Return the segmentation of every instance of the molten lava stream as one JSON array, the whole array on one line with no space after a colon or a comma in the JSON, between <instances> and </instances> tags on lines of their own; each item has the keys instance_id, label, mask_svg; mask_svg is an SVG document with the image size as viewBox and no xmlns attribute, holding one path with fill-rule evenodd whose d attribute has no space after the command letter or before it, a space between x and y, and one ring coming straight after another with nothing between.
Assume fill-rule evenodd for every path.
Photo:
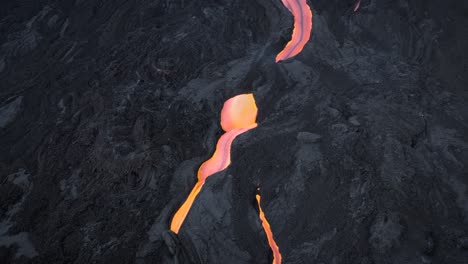
<instances>
[{"instance_id":1,"label":"molten lava stream","mask_svg":"<svg viewBox=\"0 0 468 264\"><path fill-rule=\"evenodd\" d=\"M292 37L285 47L276 57L276 62L290 58L300 53L310 38L312 27L312 12L306 1L307 0L282 0L285 7L293 14L294 18L294 27Z\"/></svg>"},{"instance_id":2,"label":"molten lava stream","mask_svg":"<svg viewBox=\"0 0 468 264\"><path fill-rule=\"evenodd\" d=\"M282 260L282 257L279 248L274 239L270 224L266 218L264 213L261 207L261 202L260 204L261 196L257 193L256 198L256 199L258 203L259 211L259 216L261 220L262 224L262 225L267 236L268 242L273 253L273 264L280 264Z\"/></svg>"},{"instance_id":3,"label":"molten lava stream","mask_svg":"<svg viewBox=\"0 0 468 264\"><path fill-rule=\"evenodd\" d=\"M180 228L184 221L195 199L204 185L206 178L214 174L227 168L230 164L230 153L232 143L237 136L257 126L256 120L257 114L257 108L253 94L242 94L229 99L224 104L221 114L221 126L226 133L221 136L217 143L215 151L211 158L204 162L200 167L198 171L198 181L185 201L175 214L172 220L170 229L175 233L178 233Z\"/></svg>"}]
</instances>

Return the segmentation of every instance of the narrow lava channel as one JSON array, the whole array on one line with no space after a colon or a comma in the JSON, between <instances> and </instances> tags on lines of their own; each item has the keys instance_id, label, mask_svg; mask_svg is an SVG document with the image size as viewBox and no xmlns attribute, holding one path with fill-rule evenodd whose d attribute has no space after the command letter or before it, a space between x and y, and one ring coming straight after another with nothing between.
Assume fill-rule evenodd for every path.
<instances>
[{"instance_id":1,"label":"narrow lava channel","mask_svg":"<svg viewBox=\"0 0 468 264\"><path fill-rule=\"evenodd\" d=\"M282 255L281 254L278 246L275 240L274 239L273 233L271 229L271 227L262 209L261 204L261 196L257 193L256 198L259 209L259 216L261 220L263 228L267 236L268 242L273 253L273 264L280 264L282 259Z\"/></svg>"}]
</instances>

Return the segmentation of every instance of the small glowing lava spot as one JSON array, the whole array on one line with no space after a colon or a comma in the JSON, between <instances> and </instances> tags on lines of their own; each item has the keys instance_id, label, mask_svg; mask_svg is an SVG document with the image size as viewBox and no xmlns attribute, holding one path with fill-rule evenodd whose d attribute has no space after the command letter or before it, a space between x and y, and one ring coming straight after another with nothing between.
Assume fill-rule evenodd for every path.
<instances>
[{"instance_id":1,"label":"small glowing lava spot","mask_svg":"<svg viewBox=\"0 0 468 264\"><path fill-rule=\"evenodd\" d=\"M361 0L359 0L355 6L354 11L355 12L359 9L361 4Z\"/></svg>"}]
</instances>

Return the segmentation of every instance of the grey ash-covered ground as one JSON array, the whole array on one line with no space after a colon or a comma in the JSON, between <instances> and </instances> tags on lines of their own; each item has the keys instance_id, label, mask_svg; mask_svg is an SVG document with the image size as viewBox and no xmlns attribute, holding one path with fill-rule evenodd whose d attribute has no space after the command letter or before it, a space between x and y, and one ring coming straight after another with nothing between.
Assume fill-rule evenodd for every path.
<instances>
[{"instance_id":1,"label":"grey ash-covered ground","mask_svg":"<svg viewBox=\"0 0 468 264\"><path fill-rule=\"evenodd\" d=\"M259 219L254 193L259 185L263 207L283 256L283 263L352 264L420 263L461 264L468 262L468 31L468 4L462 0L364 0L357 14L352 12L355 1L331 0L308 0L314 11L313 38L298 57L278 64L273 60L291 35L292 17L280 0L101 0L97 1L3 0L0 9L0 263L271 263L271 252ZM233 145L232 164L227 170L209 178L177 237L168 231L170 219L195 184L197 166L209 157L221 132L219 116L223 102L234 95L253 91L259 108L259 127L240 136Z\"/></svg>"}]
</instances>

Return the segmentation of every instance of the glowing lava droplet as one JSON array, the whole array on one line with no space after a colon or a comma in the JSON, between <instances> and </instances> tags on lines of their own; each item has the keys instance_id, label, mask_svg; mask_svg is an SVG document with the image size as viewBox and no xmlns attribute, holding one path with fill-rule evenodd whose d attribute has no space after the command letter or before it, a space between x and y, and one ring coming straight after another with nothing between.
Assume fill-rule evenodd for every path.
<instances>
[{"instance_id":1,"label":"glowing lava droplet","mask_svg":"<svg viewBox=\"0 0 468 264\"><path fill-rule=\"evenodd\" d=\"M276 58L276 62L290 58L300 53L310 38L312 27L312 12L306 1L307 0L282 0L285 7L293 14L294 18L294 27L292 37L283 50L278 54Z\"/></svg>"},{"instance_id":2,"label":"glowing lava droplet","mask_svg":"<svg viewBox=\"0 0 468 264\"><path fill-rule=\"evenodd\" d=\"M178 233L180 228L184 221L195 199L199 193L205 182L206 178L214 174L227 168L230 164L230 153L233 140L239 135L257 126L256 120L257 114L257 108L253 94L242 94L229 99L224 104L221 114L221 126L226 133L221 136L217 143L215 151L211 158L204 162L200 167L198 171L198 180L187 199L175 214L171 223L171 229L174 233Z\"/></svg>"},{"instance_id":3,"label":"glowing lava droplet","mask_svg":"<svg viewBox=\"0 0 468 264\"><path fill-rule=\"evenodd\" d=\"M267 236L268 242L273 253L273 264L280 264L282 259L282 257L278 247L273 237L273 233L272 233L270 225L267 219L266 218L261 206L260 202L261 198L259 194L256 194L256 199L258 203L259 210L259 214L262 224L262 225Z\"/></svg>"}]
</instances>

